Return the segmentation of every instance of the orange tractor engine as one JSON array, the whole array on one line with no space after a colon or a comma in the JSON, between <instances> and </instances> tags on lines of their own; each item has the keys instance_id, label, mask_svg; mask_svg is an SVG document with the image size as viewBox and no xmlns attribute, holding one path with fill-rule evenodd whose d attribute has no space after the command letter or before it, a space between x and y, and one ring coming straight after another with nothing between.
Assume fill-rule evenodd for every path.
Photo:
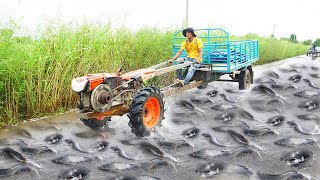
<instances>
[{"instance_id":1,"label":"orange tractor engine","mask_svg":"<svg viewBox=\"0 0 320 180\"><path fill-rule=\"evenodd\" d=\"M120 76L121 69L116 73L109 73L89 74L85 76L79 77L72 80L72 89L79 94L79 99L78 106L79 110L77 113L83 123L92 129L98 129L105 126L108 120L109 122L112 116L120 116L127 113L130 120L128 125L132 128L132 132L138 136L144 136L149 135L150 131L157 125L158 125L163 118L163 97L159 89L152 87L143 87L143 77L155 71L154 69L142 69L124 74Z\"/></svg>"}]
</instances>

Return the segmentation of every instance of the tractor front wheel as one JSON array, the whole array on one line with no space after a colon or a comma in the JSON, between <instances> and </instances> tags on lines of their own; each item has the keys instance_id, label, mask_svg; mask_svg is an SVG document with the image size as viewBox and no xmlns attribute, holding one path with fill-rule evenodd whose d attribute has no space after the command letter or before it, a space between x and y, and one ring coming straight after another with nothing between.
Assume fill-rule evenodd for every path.
<instances>
[{"instance_id":1,"label":"tractor front wheel","mask_svg":"<svg viewBox=\"0 0 320 180\"><path fill-rule=\"evenodd\" d=\"M80 118L80 119L84 124L85 125L91 129L93 130L97 130L105 126L106 126L108 120L109 122L111 119L111 117L105 117L105 118L101 120L95 119L97 118L92 118L88 119Z\"/></svg>"},{"instance_id":2,"label":"tractor front wheel","mask_svg":"<svg viewBox=\"0 0 320 180\"><path fill-rule=\"evenodd\" d=\"M163 96L159 89L154 87L150 86L144 88L137 93L134 97L133 101L129 108L128 118L130 119L128 124L131 128L131 132L140 137L149 136L151 131L153 131L156 126L160 124L164 116L164 107Z\"/></svg>"}]
</instances>

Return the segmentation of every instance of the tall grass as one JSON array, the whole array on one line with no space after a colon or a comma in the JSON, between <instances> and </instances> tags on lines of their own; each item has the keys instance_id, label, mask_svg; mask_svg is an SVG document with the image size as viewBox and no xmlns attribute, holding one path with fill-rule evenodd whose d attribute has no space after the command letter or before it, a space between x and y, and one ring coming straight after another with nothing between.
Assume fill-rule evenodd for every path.
<instances>
[{"instance_id":1,"label":"tall grass","mask_svg":"<svg viewBox=\"0 0 320 180\"><path fill-rule=\"evenodd\" d=\"M248 40L257 39L259 40L259 59L255 64L255 65L259 65L269 63L273 61L280 60L304 54L306 53L309 47L310 46L307 46L302 43L295 43L285 40L281 40L270 37L262 37L255 34L248 34L246 35L241 37L237 37L233 36L232 39Z\"/></svg>"},{"instance_id":2,"label":"tall grass","mask_svg":"<svg viewBox=\"0 0 320 180\"><path fill-rule=\"evenodd\" d=\"M159 63L172 56L172 36L175 31L169 30L165 31L154 28L143 28L136 32L133 32L124 27L116 29L112 29L110 25L92 24L87 24L75 27L68 25L58 24L60 25L53 24L48 26L33 38L27 36L19 37L14 36L16 29L0 29L0 125L12 125L23 119L31 118L66 110L75 107L77 98L76 94L72 91L70 85L73 78L78 76L82 76L88 73L109 72L114 72L120 67L127 71L150 66ZM298 44L294 44L284 41L250 35L247 37L235 37L233 38L260 39L260 59L258 64L262 64L271 61L294 56L305 53L308 47Z\"/></svg>"}]
</instances>

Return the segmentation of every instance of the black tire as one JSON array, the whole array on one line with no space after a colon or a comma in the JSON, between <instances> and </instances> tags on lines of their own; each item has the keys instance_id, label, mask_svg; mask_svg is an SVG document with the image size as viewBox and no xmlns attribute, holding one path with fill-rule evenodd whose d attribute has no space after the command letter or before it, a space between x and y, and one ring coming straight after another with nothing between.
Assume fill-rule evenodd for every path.
<instances>
[{"instance_id":1,"label":"black tire","mask_svg":"<svg viewBox=\"0 0 320 180\"><path fill-rule=\"evenodd\" d=\"M241 71L241 72L238 77L239 86L239 90L243 90L249 88L252 80L251 81L251 76L249 70L245 70L247 71Z\"/></svg>"},{"instance_id":2,"label":"black tire","mask_svg":"<svg viewBox=\"0 0 320 180\"><path fill-rule=\"evenodd\" d=\"M91 129L94 130L98 130L104 127L105 125L106 127L107 121L110 121L111 119L111 117L106 117L102 120L97 120L96 118L86 119L80 118L80 119L84 124L85 125Z\"/></svg>"},{"instance_id":3,"label":"black tire","mask_svg":"<svg viewBox=\"0 0 320 180\"><path fill-rule=\"evenodd\" d=\"M156 88L151 86L147 86L149 87L145 87L141 90L135 95L132 103L129 108L129 111L128 116L130 120L129 120L128 124L131 128L131 132L137 136L139 137L148 136L149 136L151 131L153 131L156 126L160 125L161 122L164 117L164 107L163 96L159 89ZM160 113L158 119L152 120L155 121L154 126L148 128L144 121L144 117L148 114L148 110L146 109L145 108L146 103L152 99L158 102L157 106Z\"/></svg>"}]
</instances>

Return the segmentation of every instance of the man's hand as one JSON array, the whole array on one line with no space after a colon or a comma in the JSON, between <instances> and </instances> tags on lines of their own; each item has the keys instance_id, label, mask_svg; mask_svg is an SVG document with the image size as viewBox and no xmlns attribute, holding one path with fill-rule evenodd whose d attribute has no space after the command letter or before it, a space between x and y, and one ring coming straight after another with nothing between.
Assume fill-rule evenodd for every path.
<instances>
[{"instance_id":1,"label":"man's hand","mask_svg":"<svg viewBox=\"0 0 320 180\"><path fill-rule=\"evenodd\" d=\"M168 62L168 63L172 63L174 60L173 59L169 59Z\"/></svg>"},{"instance_id":2,"label":"man's hand","mask_svg":"<svg viewBox=\"0 0 320 180\"><path fill-rule=\"evenodd\" d=\"M197 58L196 61L197 64L200 64L201 62L200 58Z\"/></svg>"}]
</instances>

